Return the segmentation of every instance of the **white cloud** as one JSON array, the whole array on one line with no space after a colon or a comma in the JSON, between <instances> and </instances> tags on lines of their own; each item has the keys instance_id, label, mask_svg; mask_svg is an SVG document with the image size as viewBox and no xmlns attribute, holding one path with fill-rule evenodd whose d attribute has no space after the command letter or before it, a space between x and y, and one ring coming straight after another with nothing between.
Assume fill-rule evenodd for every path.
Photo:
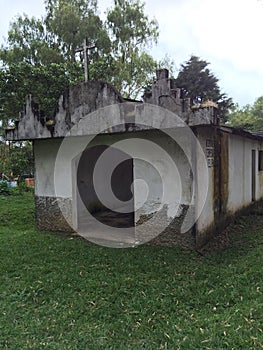
<instances>
[{"instance_id":1,"label":"white cloud","mask_svg":"<svg viewBox=\"0 0 263 350\"><path fill-rule=\"evenodd\" d=\"M1 10L0 15L0 43L4 41L4 38L7 38L7 34L9 27L10 22L14 20L17 15L27 14L29 16L33 16L40 17L44 12L44 1L38 0L11 0L13 1L7 0L0 0L0 6Z\"/></svg>"},{"instance_id":2,"label":"white cloud","mask_svg":"<svg viewBox=\"0 0 263 350\"><path fill-rule=\"evenodd\" d=\"M147 12L156 17L160 25L160 38L158 48L153 51L160 57L167 53L179 63L188 59L192 53L211 63L210 69L215 73L220 80L220 87L241 104L253 103L255 98L263 95L263 47L262 43L263 29L263 4L256 0L198 0L170 1L146 0Z\"/></svg>"},{"instance_id":3,"label":"white cloud","mask_svg":"<svg viewBox=\"0 0 263 350\"><path fill-rule=\"evenodd\" d=\"M263 94L263 47L262 43L263 31L263 1L253 0L165 0L146 0L146 13L158 20L160 28L160 37L158 46L152 49L153 55L160 59L167 54L175 60L177 67L184 61L194 54L210 62L210 69L219 77L221 88L241 104L253 103L255 99ZM19 0L0 0L1 11L0 16L0 40L7 35L8 25L15 15L25 13L29 15L41 16L44 12L44 0L29 0L25 1ZM113 0L98 0L101 14L113 4Z\"/></svg>"},{"instance_id":4,"label":"white cloud","mask_svg":"<svg viewBox=\"0 0 263 350\"><path fill-rule=\"evenodd\" d=\"M234 60L239 69L250 69L252 65L256 68L263 72L263 67L262 63L263 55L263 48L261 44L261 37L263 33L263 7L255 0L250 1L244 0L221 0L217 6L211 6L214 2L207 0L200 1L201 5L191 12L190 21L187 25L192 25L196 36L199 40L201 50L222 59L229 59Z\"/></svg>"}]
</instances>

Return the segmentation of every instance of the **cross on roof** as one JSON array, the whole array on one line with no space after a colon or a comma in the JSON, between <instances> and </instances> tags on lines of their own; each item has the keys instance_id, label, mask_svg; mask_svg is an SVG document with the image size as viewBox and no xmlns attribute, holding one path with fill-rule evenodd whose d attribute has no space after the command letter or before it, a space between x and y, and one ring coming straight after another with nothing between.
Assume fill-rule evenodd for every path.
<instances>
[{"instance_id":1,"label":"cross on roof","mask_svg":"<svg viewBox=\"0 0 263 350\"><path fill-rule=\"evenodd\" d=\"M86 83L89 79L89 63L88 50L94 49L97 46L95 45L88 46L87 43L87 39L86 37L83 41L83 46L75 51L78 52L83 52L84 54L84 63L85 77L85 81Z\"/></svg>"}]
</instances>

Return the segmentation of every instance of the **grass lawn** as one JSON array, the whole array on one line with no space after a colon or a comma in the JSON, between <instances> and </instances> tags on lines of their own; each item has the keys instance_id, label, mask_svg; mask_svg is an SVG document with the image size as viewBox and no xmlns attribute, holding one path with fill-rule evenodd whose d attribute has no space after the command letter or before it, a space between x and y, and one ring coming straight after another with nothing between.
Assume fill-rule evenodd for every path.
<instances>
[{"instance_id":1,"label":"grass lawn","mask_svg":"<svg viewBox=\"0 0 263 350\"><path fill-rule=\"evenodd\" d=\"M105 349L172 349L263 349L262 319L263 311L262 282L263 278L262 265L263 209L257 211L252 215L241 218L228 229L226 237L228 241L224 249L214 250L211 254L186 251L177 247L144 246L132 249L111 249L93 245L77 237L37 231L34 226L33 194L26 194L22 196L0 197L0 349L78 349L82 350Z\"/></svg>"}]
</instances>

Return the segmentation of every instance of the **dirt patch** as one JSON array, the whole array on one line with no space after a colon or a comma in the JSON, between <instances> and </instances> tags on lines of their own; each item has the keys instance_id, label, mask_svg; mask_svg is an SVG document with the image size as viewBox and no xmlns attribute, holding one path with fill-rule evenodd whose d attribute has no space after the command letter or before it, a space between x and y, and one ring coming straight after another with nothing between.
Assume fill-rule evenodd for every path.
<instances>
[{"instance_id":1,"label":"dirt patch","mask_svg":"<svg viewBox=\"0 0 263 350\"><path fill-rule=\"evenodd\" d=\"M263 203L258 203L249 214L244 215L237 218L225 229L217 235L212 238L204 247L198 250L199 254L206 256L210 256L216 253L227 249L231 247L235 247L239 248L243 246L242 245L250 243L251 247L255 246L253 245L263 244Z\"/></svg>"}]
</instances>

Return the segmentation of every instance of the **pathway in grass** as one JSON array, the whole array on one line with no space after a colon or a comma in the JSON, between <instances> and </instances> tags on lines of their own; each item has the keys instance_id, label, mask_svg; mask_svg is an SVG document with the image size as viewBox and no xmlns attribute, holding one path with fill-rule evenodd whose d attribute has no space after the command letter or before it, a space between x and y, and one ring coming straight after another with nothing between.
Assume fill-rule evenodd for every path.
<instances>
[{"instance_id":1,"label":"pathway in grass","mask_svg":"<svg viewBox=\"0 0 263 350\"><path fill-rule=\"evenodd\" d=\"M111 249L92 245L78 238L36 231L34 227L33 198L28 194L26 197L0 197L0 256L1 260L0 287L0 349L7 349L150 349L261 349L263 345L262 322L262 238L263 216L258 212L254 215L241 218L231 229L234 234L228 234L230 244L224 249L205 256L178 248L144 246L134 249Z\"/></svg>"}]
</instances>

